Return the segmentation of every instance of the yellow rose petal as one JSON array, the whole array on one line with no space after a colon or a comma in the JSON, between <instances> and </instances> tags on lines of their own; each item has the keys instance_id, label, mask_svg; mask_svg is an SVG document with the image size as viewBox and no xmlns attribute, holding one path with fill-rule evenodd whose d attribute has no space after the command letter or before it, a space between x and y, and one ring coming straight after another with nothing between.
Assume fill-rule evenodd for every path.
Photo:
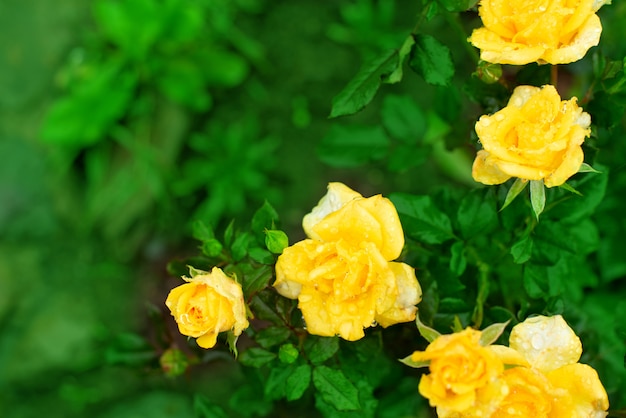
<instances>
[{"instance_id":1,"label":"yellow rose petal","mask_svg":"<svg viewBox=\"0 0 626 418\"><path fill-rule=\"evenodd\" d=\"M492 185L501 184L508 180L511 176L501 171L496 165L492 164L489 158L489 153L483 150L478 151L478 152L472 168L472 177L478 182L488 185Z\"/></svg>"},{"instance_id":2,"label":"yellow rose petal","mask_svg":"<svg viewBox=\"0 0 626 418\"><path fill-rule=\"evenodd\" d=\"M363 196L342 183L336 182L332 182L328 184L328 189L327 193L318 203L309 214L305 215L303 219L303 228L308 237L315 239L320 240L321 239L312 228L328 215L340 209L347 203L357 198L361 198Z\"/></svg>"},{"instance_id":3,"label":"yellow rose petal","mask_svg":"<svg viewBox=\"0 0 626 418\"><path fill-rule=\"evenodd\" d=\"M551 416L556 418L577 417L589 417L598 418L607 416L607 412L609 405L607 394L600 380L596 371L591 367L584 364L576 363L548 372L546 376L553 386L561 390L560 395L554 406L555 410Z\"/></svg>"},{"instance_id":4,"label":"yellow rose petal","mask_svg":"<svg viewBox=\"0 0 626 418\"><path fill-rule=\"evenodd\" d=\"M523 355L533 367L546 372L571 364L577 363L582 353L582 346L579 338L560 315L550 316L551 317L541 316L530 317L523 322L514 326L510 335L509 346Z\"/></svg>"}]
</instances>

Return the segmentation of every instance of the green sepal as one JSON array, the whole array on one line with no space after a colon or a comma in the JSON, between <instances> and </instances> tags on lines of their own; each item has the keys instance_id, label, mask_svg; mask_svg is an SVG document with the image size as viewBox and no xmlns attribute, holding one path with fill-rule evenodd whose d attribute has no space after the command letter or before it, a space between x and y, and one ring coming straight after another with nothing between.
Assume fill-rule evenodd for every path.
<instances>
[{"instance_id":1,"label":"green sepal","mask_svg":"<svg viewBox=\"0 0 626 418\"><path fill-rule=\"evenodd\" d=\"M487 346L493 344L500 336L508 325L510 321L507 321L503 323L496 323L489 326L483 330L480 339L480 346Z\"/></svg>"},{"instance_id":2,"label":"green sepal","mask_svg":"<svg viewBox=\"0 0 626 418\"><path fill-rule=\"evenodd\" d=\"M563 183L563 184L559 186L561 188L577 195L582 197L584 195L570 185L566 183Z\"/></svg>"},{"instance_id":3,"label":"green sepal","mask_svg":"<svg viewBox=\"0 0 626 418\"><path fill-rule=\"evenodd\" d=\"M509 190L506 197L503 205L500 210L501 211L505 209L525 188L528 184L528 180L522 179L517 178Z\"/></svg>"},{"instance_id":4,"label":"green sepal","mask_svg":"<svg viewBox=\"0 0 626 418\"><path fill-rule=\"evenodd\" d=\"M414 361L411 359L412 355L410 355L406 357L397 361L399 361L404 364L410 367L415 368L420 368L427 367L430 365L430 361Z\"/></svg>"},{"instance_id":5,"label":"green sepal","mask_svg":"<svg viewBox=\"0 0 626 418\"><path fill-rule=\"evenodd\" d=\"M538 221L540 215L543 211L545 207L545 188L543 180L530 180L530 195L532 208L534 212Z\"/></svg>"},{"instance_id":6,"label":"green sepal","mask_svg":"<svg viewBox=\"0 0 626 418\"><path fill-rule=\"evenodd\" d=\"M239 337L238 335L236 336L233 331L228 331L227 334L227 343L231 352L232 352L235 359L237 359L238 355L238 350L236 346L237 341Z\"/></svg>"},{"instance_id":7,"label":"green sepal","mask_svg":"<svg viewBox=\"0 0 626 418\"><path fill-rule=\"evenodd\" d=\"M420 321L419 316L420 315L416 315L416 323L418 330L422 336L422 337L426 339L429 343L434 341L436 339L442 335L436 330L425 325Z\"/></svg>"},{"instance_id":8,"label":"green sepal","mask_svg":"<svg viewBox=\"0 0 626 418\"><path fill-rule=\"evenodd\" d=\"M602 172L597 170L590 165L585 163L582 163L578 171L578 173L585 173L589 172L601 174Z\"/></svg>"}]
</instances>

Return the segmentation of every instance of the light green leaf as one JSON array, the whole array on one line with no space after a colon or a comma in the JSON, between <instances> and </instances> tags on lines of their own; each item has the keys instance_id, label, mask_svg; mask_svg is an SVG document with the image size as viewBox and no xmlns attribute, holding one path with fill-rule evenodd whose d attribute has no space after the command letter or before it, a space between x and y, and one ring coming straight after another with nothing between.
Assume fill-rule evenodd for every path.
<instances>
[{"instance_id":1,"label":"light green leaf","mask_svg":"<svg viewBox=\"0 0 626 418\"><path fill-rule=\"evenodd\" d=\"M287 364L291 364L295 362L299 356L299 351L293 344L289 343L287 344L283 344L279 349L279 360L283 363Z\"/></svg>"},{"instance_id":2,"label":"light green leaf","mask_svg":"<svg viewBox=\"0 0 626 418\"><path fill-rule=\"evenodd\" d=\"M423 77L426 82L433 85L445 86L449 84L455 72L454 64L452 60L450 50L433 37L425 34L414 35L416 42L413 48L413 52L409 61L409 66L416 72Z\"/></svg>"},{"instance_id":3,"label":"light green leaf","mask_svg":"<svg viewBox=\"0 0 626 418\"><path fill-rule=\"evenodd\" d=\"M503 205L500 210L501 211L507 207L525 188L528 184L528 180L521 179L517 178L509 190L506 197L505 196L505 201Z\"/></svg>"},{"instance_id":4,"label":"light green leaf","mask_svg":"<svg viewBox=\"0 0 626 418\"><path fill-rule=\"evenodd\" d=\"M563 184L559 186L561 188L577 195L582 197L583 196L582 193L581 193L575 189L570 185L566 183L563 183Z\"/></svg>"},{"instance_id":5,"label":"light green leaf","mask_svg":"<svg viewBox=\"0 0 626 418\"><path fill-rule=\"evenodd\" d=\"M578 173L586 173L588 172L597 173L599 174L603 172L597 170L590 165L586 163L582 163L581 167L579 168Z\"/></svg>"},{"instance_id":6,"label":"light green leaf","mask_svg":"<svg viewBox=\"0 0 626 418\"><path fill-rule=\"evenodd\" d=\"M397 67L392 73L387 76L383 77L383 83L393 84L397 83L401 81L403 76L403 67L404 63L410 54L413 46L415 43L415 39L413 35L409 35L405 40L403 44L398 53L398 62Z\"/></svg>"},{"instance_id":7,"label":"light green leaf","mask_svg":"<svg viewBox=\"0 0 626 418\"><path fill-rule=\"evenodd\" d=\"M358 391L351 381L347 379L341 370L321 365L316 367L313 371L313 382L319 394L325 402L330 404L340 411L348 411L357 410L361 407L359 401Z\"/></svg>"},{"instance_id":8,"label":"light green leaf","mask_svg":"<svg viewBox=\"0 0 626 418\"><path fill-rule=\"evenodd\" d=\"M333 98L330 118L353 114L358 112L371 102L381 84L381 79L396 70L398 63L398 52L395 50L390 50L372 60L361 68L361 69L342 91Z\"/></svg>"},{"instance_id":9,"label":"light green leaf","mask_svg":"<svg viewBox=\"0 0 626 418\"><path fill-rule=\"evenodd\" d=\"M203 242L201 249L203 254L209 257L215 257L219 255L222 251L223 247L219 241L215 239L210 239Z\"/></svg>"},{"instance_id":10,"label":"light green leaf","mask_svg":"<svg viewBox=\"0 0 626 418\"><path fill-rule=\"evenodd\" d=\"M495 323L489 326L482 331L480 339L480 344L483 346L487 346L493 344L500 336L509 324L509 321L503 323Z\"/></svg>"},{"instance_id":11,"label":"light green leaf","mask_svg":"<svg viewBox=\"0 0 626 418\"><path fill-rule=\"evenodd\" d=\"M545 193L545 188L543 180L530 180L530 192L531 204L536 217L538 220L540 215L543 211L545 207L545 200L546 202Z\"/></svg>"},{"instance_id":12,"label":"light green leaf","mask_svg":"<svg viewBox=\"0 0 626 418\"><path fill-rule=\"evenodd\" d=\"M410 355L402 359L399 359L400 362L410 367L415 368L420 368L427 367L430 365L430 361L413 361L412 359L412 355Z\"/></svg>"}]
</instances>

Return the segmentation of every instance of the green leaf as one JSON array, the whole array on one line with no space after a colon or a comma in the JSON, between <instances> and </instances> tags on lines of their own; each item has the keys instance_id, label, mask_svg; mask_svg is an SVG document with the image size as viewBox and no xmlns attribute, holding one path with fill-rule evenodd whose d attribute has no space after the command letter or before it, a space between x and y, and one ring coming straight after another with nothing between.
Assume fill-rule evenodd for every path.
<instances>
[{"instance_id":1,"label":"green leaf","mask_svg":"<svg viewBox=\"0 0 626 418\"><path fill-rule=\"evenodd\" d=\"M248 250L248 254L250 258L259 263L269 265L274 263L274 256L270 252L263 248L257 247L253 247Z\"/></svg>"},{"instance_id":2,"label":"green leaf","mask_svg":"<svg viewBox=\"0 0 626 418\"><path fill-rule=\"evenodd\" d=\"M207 398L201 395L196 393L193 397L193 407L197 418L228 418L228 415L224 409L208 400Z\"/></svg>"},{"instance_id":3,"label":"green leaf","mask_svg":"<svg viewBox=\"0 0 626 418\"><path fill-rule=\"evenodd\" d=\"M410 355L402 359L399 359L400 362L410 367L415 368L420 368L427 367L430 365L430 361L413 361L412 359L412 355Z\"/></svg>"},{"instance_id":4,"label":"green leaf","mask_svg":"<svg viewBox=\"0 0 626 418\"><path fill-rule=\"evenodd\" d=\"M279 218L278 214L268 201L266 200L260 208L254 214L251 222L251 226L252 230L256 235L260 237L264 237L266 230L273 230L278 222Z\"/></svg>"},{"instance_id":5,"label":"green leaf","mask_svg":"<svg viewBox=\"0 0 626 418\"><path fill-rule=\"evenodd\" d=\"M457 241L452 245L451 250L451 255L450 262L449 266L451 271L458 276L462 275L465 270L467 265L467 261L465 255L465 244L461 241Z\"/></svg>"},{"instance_id":6,"label":"green leaf","mask_svg":"<svg viewBox=\"0 0 626 418\"><path fill-rule=\"evenodd\" d=\"M430 244L439 244L455 237L454 236L450 220L447 215L438 209L429 196L419 196L402 193L393 193L389 197L394 204L399 214L405 233L412 238Z\"/></svg>"},{"instance_id":7,"label":"green leaf","mask_svg":"<svg viewBox=\"0 0 626 418\"><path fill-rule=\"evenodd\" d=\"M278 230L265 230L265 244L268 250L275 254L281 254L285 248L289 246L288 238L285 232Z\"/></svg>"},{"instance_id":8,"label":"green leaf","mask_svg":"<svg viewBox=\"0 0 626 418\"><path fill-rule=\"evenodd\" d=\"M532 253L533 245L533 240L530 235L531 234L526 234L512 246L510 252L513 257L514 262L518 264L522 264L526 262L530 259Z\"/></svg>"},{"instance_id":9,"label":"green leaf","mask_svg":"<svg viewBox=\"0 0 626 418\"><path fill-rule=\"evenodd\" d=\"M436 0L443 5L445 9L449 12L462 12L468 10L476 5L479 0Z\"/></svg>"},{"instance_id":10,"label":"green leaf","mask_svg":"<svg viewBox=\"0 0 626 418\"><path fill-rule=\"evenodd\" d=\"M528 180L522 179L517 178L509 190L505 198L505 201L503 205L500 210L501 211L505 209L520 193L522 191L525 189L529 182Z\"/></svg>"},{"instance_id":11,"label":"green leaf","mask_svg":"<svg viewBox=\"0 0 626 418\"><path fill-rule=\"evenodd\" d=\"M227 247L231 247L232 241L234 237L234 219L229 222L229 223L224 233L224 243Z\"/></svg>"},{"instance_id":12,"label":"green leaf","mask_svg":"<svg viewBox=\"0 0 626 418\"><path fill-rule=\"evenodd\" d=\"M295 362L299 356L299 351L293 344L289 343L282 345L279 349L279 360L283 363L287 364L291 364Z\"/></svg>"},{"instance_id":13,"label":"green leaf","mask_svg":"<svg viewBox=\"0 0 626 418\"><path fill-rule=\"evenodd\" d=\"M372 60L361 68L361 69L342 91L333 98L330 116L332 118L356 113L369 104L374 97L381 84L381 79L395 71L398 65L398 52L395 50L390 50Z\"/></svg>"},{"instance_id":14,"label":"green leaf","mask_svg":"<svg viewBox=\"0 0 626 418\"><path fill-rule=\"evenodd\" d=\"M174 60L166 60L164 65L159 68L159 74L155 81L158 88L165 96L174 102L188 106L192 109L198 111L206 111L212 106L213 100L206 87L206 82L202 73L202 69L193 61L186 59L176 59Z\"/></svg>"},{"instance_id":15,"label":"green leaf","mask_svg":"<svg viewBox=\"0 0 626 418\"><path fill-rule=\"evenodd\" d=\"M567 183L563 183L563 184L559 186L561 188L577 195L582 197L583 196L580 192L575 189L570 185Z\"/></svg>"},{"instance_id":16,"label":"green leaf","mask_svg":"<svg viewBox=\"0 0 626 418\"><path fill-rule=\"evenodd\" d=\"M276 400L285 397L287 380L292 374L295 368L294 365L288 365L284 367L278 366L272 368L265 382L264 394L267 399Z\"/></svg>"},{"instance_id":17,"label":"green leaf","mask_svg":"<svg viewBox=\"0 0 626 418\"><path fill-rule=\"evenodd\" d=\"M196 239L200 241L207 241L211 240L215 238L214 233L210 225L206 225L203 221L199 220L195 220L192 225L192 236Z\"/></svg>"},{"instance_id":18,"label":"green leaf","mask_svg":"<svg viewBox=\"0 0 626 418\"><path fill-rule=\"evenodd\" d=\"M311 366L307 364L299 365L288 378L286 383L285 394L288 401L299 400L310 385L311 381L312 371Z\"/></svg>"},{"instance_id":19,"label":"green leaf","mask_svg":"<svg viewBox=\"0 0 626 418\"><path fill-rule=\"evenodd\" d=\"M496 206L497 204L494 193L488 188L470 191L462 200L457 211L457 218L461 232L464 238L469 239L479 235L483 235L489 233L498 226L498 218Z\"/></svg>"},{"instance_id":20,"label":"green leaf","mask_svg":"<svg viewBox=\"0 0 626 418\"><path fill-rule=\"evenodd\" d=\"M390 143L389 139L381 126L373 126L344 125L334 124L322 139L318 145L317 152L321 160L328 165L347 168L360 166L369 162L381 159L387 155Z\"/></svg>"},{"instance_id":21,"label":"green leaf","mask_svg":"<svg viewBox=\"0 0 626 418\"><path fill-rule=\"evenodd\" d=\"M383 102L381 111L382 123L391 136L409 145L416 144L419 139L423 137L426 130L426 120L421 109L411 97L404 95L387 95Z\"/></svg>"},{"instance_id":22,"label":"green leaf","mask_svg":"<svg viewBox=\"0 0 626 418\"><path fill-rule=\"evenodd\" d=\"M454 66L449 49L432 36L424 34L418 34L414 36L416 41L409 62L409 66L417 73L424 78L427 83L434 85L445 86L449 84L455 72Z\"/></svg>"},{"instance_id":23,"label":"green leaf","mask_svg":"<svg viewBox=\"0 0 626 418\"><path fill-rule=\"evenodd\" d=\"M397 64L397 68L393 72L387 76L383 76L383 83L393 84L397 83L401 81L403 76L403 66L405 61L410 55L412 48L415 43L415 39L412 34L405 39L403 44L398 52Z\"/></svg>"},{"instance_id":24,"label":"green leaf","mask_svg":"<svg viewBox=\"0 0 626 418\"><path fill-rule=\"evenodd\" d=\"M326 366L320 365L313 370L313 382L318 393L324 401L335 407L338 411L343 411L358 410L360 407L358 391L351 381L347 379L341 370L331 368Z\"/></svg>"},{"instance_id":25,"label":"green leaf","mask_svg":"<svg viewBox=\"0 0 626 418\"><path fill-rule=\"evenodd\" d=\"M419 315L416 315L416 324L419 332L422 337L426 339L429 343L434 341L436 339L442 335L439 332L434 329L427 326L422 323L419 317Z\"/></svg>"},{"instance_id":26,"label":"green leaf","mask_svg":"<svg viewBox=\"0 0 626 418\"><path fill-rule=\"evenodd\" d=\"M493 344L501 335L509 324L509 321L503 323L495 323L489 326L482 331L480 339L480 345L487 346Z\"/></svg>"},{"instance_id":27,"label":"green leaf","mask_svg":"<svg viewBox=\"0 0 626 418\"><path fill-rule=\"evenodd\" d=\"M608 180L608 168L601 167L602 174L587 175L583 176L579 179L569 181L583 196L568 195L567 199L563 199L544 213L544 217L549 217L558 221L572 224L591 215L603 199L606 191Z\"/></svg>"},{"instance_id":28,"label":"green leaf","mask_svg":"<svg viewBox=\"0 0 626 418\"><path fill-rule=\"evenodd\" d=\"M311 363L316 364L320 364L332 357L339 349L339 341L338 337L320 337L309 335L305 343L305 351Z\"/></svg>"},{"instance_id":29,"label":"green leaf","mask_svg":"<svg viewBox=\"0 0 626 418\"><path fill-rule=\"evenodd\" d=\"M271 266L253 267L248 265L247 267L242 267L243 272L242 285L244 293L247 296L255 293L263 289L269 285L269 282L273 276L273 271Z\"/></svg>"},{"instance_id":30,"label":"green leaf","mask_svg":"<svg viewBox=\"0 0 626 418\"><path fill-rule=\"evenodd\" d=\"M257 333L254 338L257 343L262 347L266 349L279 344L283 342L289 338L290 333L289 329L284 327L270 326L271 327L265 328Z\"/></svg>"},{"instance_id":31,"label":"green leaf","mask_svg":"<svg viewBox=\"0 0 626 418\"><path fill-rule=\"evenodd\" d=\"M537 219L539 219L540 214L542 213L545 207L545 200L546 202L545 193L545 188L543 180L530 180L530 196L532 208L534 212Z\"/></svg>"},{"instance_id":32,"label":"green leaf","mask_svg":"<svg viewBox=\"0 0 626 418\"><path fill-rule=\"evenodd\" d=\"M247 349L241 353L238 358L239 362L244 365L257 368L269 363L274 360L277 356L273 353L262 348L256 347L252 347Z\"/></svg>"},{"instance_id":33,"label":"green leaf","mask_svg":"<svg viewBox=\"0 0 626 418\"><path fill-rule=\"evenodd\" d=\"M491 84L495 83L499 81L502 75L502 66L499 64L495 64L480 60L477 67L476 72L472 74L479 78L479 79L487 84Z\"/></svg>"},{"instance_id":34,"label":"green leaf","mask_svg":"<svg viewBox=\"0 0 626 418\"><path fill-rule=\"evenodd\" d=\"M249 244L253 237L248 232L244 232L236 237L231 248L233 260L237 262L242 260L248 252Z\"/></svg>"}]
</instances>

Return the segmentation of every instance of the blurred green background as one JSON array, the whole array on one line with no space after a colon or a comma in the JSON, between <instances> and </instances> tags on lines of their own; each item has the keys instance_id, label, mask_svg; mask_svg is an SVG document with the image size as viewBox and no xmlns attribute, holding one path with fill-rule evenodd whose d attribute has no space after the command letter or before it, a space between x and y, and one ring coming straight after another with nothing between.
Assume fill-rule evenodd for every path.
<instances>
[{"instance_id":1,"label":"blurred green background","mask_svg":"<svg viewBox=\"0 0 626 418\"><path fill-rule=\"evenodd\" d=\"M219 361L224 352L206 353L211 368L201 368L176 380L164 376L158 365L160 325L173 326L162 304L169 289L178 284L166 272L167 261L197 251L190 239L192 220L201 219L219 229L231 220L245 223L266 198L276 207L293 242L300 238L300 217L320 198L328 181L344 181L366 195L396 191L424 193L443 184L467 188L466 177L433 165L426 150L413 161L369 162L367 153L360 161L332 161L320 149L333 123L327 119L331 101L367 58L388 48L397 48L413 27L421 2L358 0L319 1L221 0L31 1L6 0L0 3L0 328L0 417L200 417L192 393L199 390L215 400L228 398L244 376L231 362ZM406 77L401 86L384 86L387 92L407 94L421 104L460 122L453 128L466 133L480 111L476 105L462 106L457 88L439 89L425 85L416 77ZM603 41L607 55L624 57L624 4L615 4L606 19ZM472 52L462 44L463 33L448 30L449 21L432 22L429 29L452 48L456 64L471 63L457 75L465 77L474 70ZM626 183L622 170L610 186L614 197L603 211L614 221L604 229L617 238L624 227L620 187ZM610 261L607 283L626 275L623 247L600 246L600 256ZM376 126L381 99L377 98L372 106L349 120L360 126ZM467 14L462 22L468 27L477 25L476 14ZM604 162L623 169L623 163L606 154ZM450 145L458 145L470 138L449 136ZM574 74L589 71L583 64L571 67ZM337 168L365 164L363 169Z\"/></svg>"}]
</instances>

